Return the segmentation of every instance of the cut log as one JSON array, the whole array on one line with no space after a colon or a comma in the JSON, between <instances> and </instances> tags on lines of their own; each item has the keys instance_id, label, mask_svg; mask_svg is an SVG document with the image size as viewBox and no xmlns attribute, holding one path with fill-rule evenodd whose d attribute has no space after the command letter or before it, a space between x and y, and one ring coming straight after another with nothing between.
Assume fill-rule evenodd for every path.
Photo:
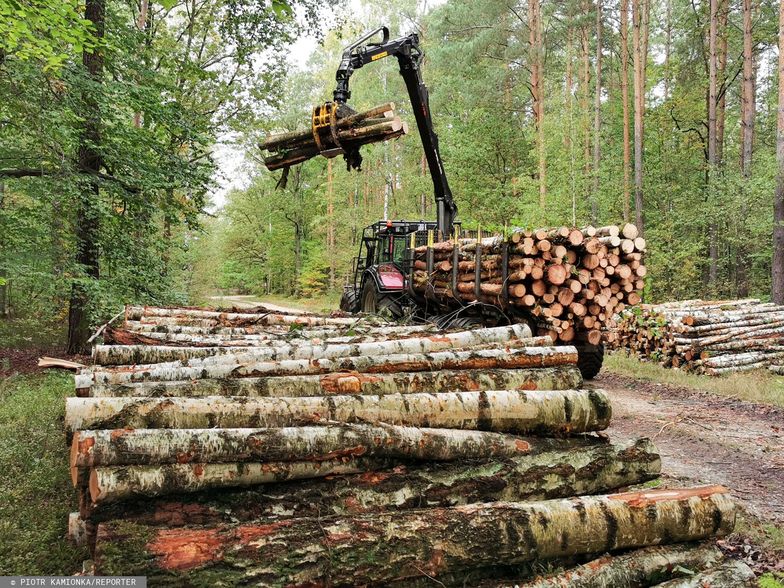
<instances>
[{"instance_id":1,"label":"cut log","mask_svg":"<svg viewBox=\"0 0 784 588\"><path fill-rule=\"evenodd\" d=\"M657 585L658 588L753 588L758 586L756 576L749 566L740 560L731 560L712 569L683 578L671 580Z\"/></svg>"},{"instance_id":2,"label":"cut log","mask_svg":"<svg viewBox=\"0 0 784 588\"><path fill-rule=\"evenodd\" d=\"M722 560L722 553L712 544L680 544L650 547L615 556L605 556L564 572L516 585L520 588L637 588L643 586L651 586L665 580L679 576L685 572L712 568Z\"/></svg>"},{"instance_id":3,"label":"cut log","mask_svg":"<svg viewBox=\"0 0 784 588\"><path fill-rule=\"evenodd\" d=\"M700 539L729 533L734 525L735 505L725 489L717 486L679 490L651 491L535 502L500 502L341 517L311 517L195 528L158 529L126 522L102 523L98 529L95 559L96 573L145 575L153 585L177 572L179 583L191 583L193 578L218 572L223 583L233 585L250 577L260 585L345 584L352 585L403 582L427 575L432 578L477 567L552 560L570 556Z\"/></svg>"},{"instance_id":4,"label":"cut log","mask_svg":"<svg viewBox=\"0 0 784 588\"><path fill-rule=\"evenodd\" d=\"M156 369L176 366L181 360L197 360L188 362L188 366L209 365L216 363L240 363L250 361L323 358L337 358L353 356L366 356L414 353L429 353L437 350L467 348L490 343L500 343L512 340L530 338L531 332L527 325L516 324L508 326L479 329L421 337L354 343L326 343L314 345L291 345L268 348L256 348L240 351L217 348L191 348L183 353L177 348L150 346L96 346L93 353L96 364L157 364ZM497 286L499 293L502 286ZM143 365L138 369L145 369Z\"/></svg>"},{"instance_id":5,"label":"cut log","mask_svg":"<svg viewBox=\"0 0 784 588\"><path fill-rule=\"evenodd\" d=\"M180 324L176 321L182 321L184 325L192 321L212 321L217 325L245 324L266 325L287 325L322 326L326 325L341 326L350 326L356 324L358 319L350 317L331 317L312 315L296 315L277 313L261 313L257 314L241 313L225 313L201 310L182 311L184 309L154 309L150 307L127 307L125 317L129 320L141 320L149 316L156 317L151 322L158 324Z\"/></svg>"},{"instance_id":6,"label":"cut log","mask_svg":"<svg viewBox=\"0 0 784 588\"><path fill-rule=\"evenodd\" d=\"M94 503L82 514L96 522L124 518L153 525L209 524L267 517L289 517L360 514L364 512L430 506L450 506L477 502L533 500L606 492L625 485L639 483L657 476L660 471L660 456L648 439L611 445L596 438L551 442L551 450L502 460L485 460L473 462L406 465L345 477L332 474L325 480L270 485L228 492L224 489L259 484L258 478L250 476L214 475L225 465L224 474L231 470L233 464L204 464L202 474L195 475L193 466L159 466L182 469L186 474L163 476L153 466L130 466L123 468L95 468ZM183 494L156 501L126 502L133 498ZM367 460L348 461L357 467L379 466ZM210 489L218 491L206 493L193 493Z\"/></svg>"},{"instance_id":7,"label":"cut log","mask_svg":"<svg viewBox=\"0 0 784 588\"><path fill-rule=\"evenodd\" d=\"M440 369L503 369L533 367L546 367L576 363L576 349L572 347L525 347L517 349L504 350L444 351L427 354L407 354L380 356L363 356L338 359L288 360L277 362L250 362L238 365L229 364L208 366L135 369L131 367L121 370L95 370L75 376L76 388L89 388L93 383L112 384L123 384L142 381L164 381L212 378L323 374L348 370L369 373L388 373L406 371L432 371Z\"/></svg>"},{"instance_id":8,"label":"cut log","mask_svg":"<svg viewBox=\"0 0 784 588\"><path fill-rule=\"evenodd\" d=\"M526 390L571 389L580 387L582 381L575 364L546 368L449 370L406 373L366 374L355 372L340 372L321 375L290 376L262 378L213 379L161 382L143 382L116 385L94 384L89 390L90 395L98 397L117 396L182 397L189 396L200 397L217 395L251 397L312 396L342 394L378 394L427 392L431 393L467 390L481 390L514 389Z\"/></svg>"},{"instance_id":9,"label":"cut log","mask_svg":"<svg viewBox=\"0 0 784 588\"><path fill-rule=\"evenodd\" d=\"M311 427L208 429L125 429L80 431L74 435L71 447L72 481L77 482L77 469L108 465L154 465L163 464L298 461L326 461L339 457L359 456L416 460L449 460L512 456L530 452L535 442L509 435L480 431L405 427L392 425L354 425L345 424Z\"/></svg>"},{"instance_id":10,"label":"cut log","mask_svg":"<svg viewBox=\"0 0 784 588\"><path fill-rule=\"evenodd\" d=\"M611 414L609 397L603 390L572 390L524 392L512 390L429 394L391 394L383 396L345 396L259 399L216 397L188 399L112 398L68 398L66 402L65 427L69 435L83 429L155 429L159 428L176 429L272 427L285 427L322 422L353 423L383 423L409 426L552 435L598 431L608 427Z\"/></svg>"}]
</instances>

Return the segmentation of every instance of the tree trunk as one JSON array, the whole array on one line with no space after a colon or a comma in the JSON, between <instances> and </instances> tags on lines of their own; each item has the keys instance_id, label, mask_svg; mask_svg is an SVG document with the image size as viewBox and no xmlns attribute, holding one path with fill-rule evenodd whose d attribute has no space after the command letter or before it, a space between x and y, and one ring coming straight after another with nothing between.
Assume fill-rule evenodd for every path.
<instances>
[{"instance_id":1,"label":"tree trunk","mask_svg":"<svg viewBox=\"0 0 784 588\"><path fill-rule=\"evenodd\" d=\"M190 367L143 368L138 370L128 367L118 370L99 370L87 371L76 376L76 388L89 388L93 383L114 384L124 384L143 381L167 381L206 378L248 377L320 374L350 370L365 373L379 373L431 371L442 369L508 369L526 367L548 367L577 363L577 353L573 347L525 347L511 350L500 349L471 351L443 351L427 354L403 354L397 355L348 357L340 359L304 359L275 362L253 361L238 365L231 364Z\"/></svg>"},{"instance_id":2,"label":"tree trunk","mask_svg":"<svg viewBox=\"0 0 784 588\"><path fill-rule=\"evenodd\" d=\"M70 435L82 429L158 428L179 429L263 427L289 427L325 422L378 424L382 423L421 427L482 430L523 434L556 435L603 430L609 425L611 414L609 397L603 390L525 391L494 391L372 396L359 395L322 397L251 399L226 397L162 399L138 398L68 398L66 402L65 429Z\"/></svg>"},{"instance_id":3,"label":"tree trunk","mask_svg":"<svg viewBox=\"0 0 784 588\"><path fill-rule=\"evenodd\" d=\"M708 125L707 184L707 197L710 222L708 231L709 245L709 256L708 287L711 292L715 292L718 279L718 228L716 220L712 218L715 214L713 204L717 182L718 165L717 114L718 88L718 22L719 18L718 9L718 0L709 0L709 47L708 64L709 84L707 101Z\"/></svg>"},{"instance_id":4,"label":"tree trunk","mask_svg":"<svg viewBox=\"0 0 784 588\"><path fill-rule=\"evenodd\" d=\"M634 83L634 146L635 168L635 199L636 223L641 235L644 233L643 155L644 151L644 125L648 36L650 5L650 0L632 0L633 12Z\"/></svg>"},{"instance_id":5,"label":"tree trunk","mask_svg":"<svg viewBox=\"0 0 784 588\"><path fill-rule=\"evenodd\" d=\"M596 9L596 61L594 120L593 171L593 187L591 195L591 221L594 225L599 223L599 216L598 203L600 183L601 129L602 60L602 0L597 0Z\"/></svg>"},{"instance_id":6,"label":"tree trunk","mask_svg":"<svg viewBox=\"0 0 784 588\"><path fill-rule=\"evenodd\" d=\"M713 567L722 560L722 553L712 544L677 544L651 547L616 556L605 556L558 574L519 585L519 588L637 588L641 586L648 586L684 573L680 570L701 570Z\"/></svg>"},{"instance_id":7,"label":"tree trunk","mask_svg":"<svg viewBox=\"0 0 784 588\"><path fill-rule=\"evenodd\" d=\"M591 192L591 149L590 134L591 130L590 117L590 59L589 24L585 21L580 27L582 64L581 68L581 102L580 106L582 114L583 140L583 193L584 201L591 203L593 199ZM591 0L584 0L583 5L584 14L589 14Z\"/></svg>"},{"instance_id":8,"label":"tree trunk","mask_svg":"<svg viewBox=\"0 0 784 588\"><path fill-rule=\"evenodd\" d=\"M95 93L100 85L103 75L103 58L101 42L104 35L105 17L105 0L85 0L85 19L92 24L97 42L96 48L84 49L82 61L87 74L94 86L82 91L81 106L84 125L80 134L77 158L77 167L81 175L80 191L78 198L75 234L76 238L76 263L85 273L87 280L97 283L100 271L99 233L100 229L100 192L97 176L101 169L102 163L99 148L101 137L100 127L101 123L99 102ZM89 354L87 340L90 335L90 313L92 298L91 287L86 285L84 277L73 281L70 295L68 329L68 353L73 354Z\"/></svg>"},{"instance_id":9,"label":"tree trunk","mask_svg":"<svg viewBox=\"0 0 784 588\"><path fill-rule=\"evenodd\" d=\"M723 487L706 487L689 489L642 492L527 503L503 502L342 517L320 517L197 528L157 529L123 522L99 524L96 549L96 572L102 574L146 575L153 584L176 573L180 583L189 583L195 575L219 574L223 583L234 584L252 577L255 583L273 586L312 584L343 585L375 584L411 580L427 575L432 578L481 566L542 562L575 555L702 539L715 534L726 535L734 526L735 504Z\"/></svg>"},{"instance_id":10,"label":"tree trunk","mask_svg":"<svg viewBox=\"0 0 784 588\"><path fill-rule=\"evenodd\" d=\"M752 171L752 161L755 119L755 82L753 40L753 13L751 0L743 0L743 79L741 101L741 149L740 166L743 179L741 197L739 226L745 226L748 212L748 192ZM736 295L742 298L748 296L749 288L747 265L748 265L748 246L745 240L741 240L737 247L735 272L736 284Z\"/></svg>"},{"instance_id":11,"label":"tree trunk","mask_svg":"<svg viewBox=\"0 0 784 588\"><path fill-rule=\"evenodd\" d=\"M541 210L545 211L546 201L546 157L544 127L544 87L542 22L541 17L541 8L539 0L532 0L528 2L529 16L529 46L531 77L530 82L533 99L533 106L536 134L536 141L538 161L539 205Z\"/></svg>"},{"instance_id":12,"label":"tree trunk","mask_svg":"<svg viewBox=\"0 0 784 588\"><path fill-rule=\"evenodd\" d=\"M778 70L778 95L777 118L776 149L777 169L774 202L774 219L772 277L772 301L777 304L784 304L784 2L779 2L779 28L778 43L779 47Z\"/></svg>"},{"instance_id":13,"label":"tree trunk","mask_svg":"<svg viewBox=\"0 0 784 588\"><path fill-rule=\"evenodd\" d=\"M316 375L257 378L215 379L157 382L144 382L116 385L94 384L88 389L77 390L81 395L86 392L95 397L123 396L138 397L199 397L219 395L250 397L312 396L342 394L349 394L434 393L458 390L560 390L577 388L583 383L575 364L545 368L454 370L368 374L349 371Z\"/></svg>"},{"instance_id":14,"label":"tree trunk","mask_svg":"<svg viewBox=\"0 0 784 588\"><path fill-rule=\"evenodd\" d=\"M715 588L753 588L758 586L755 573L743 561L732 560L706 571L683 578L674 579L657 585L658 588L702 588L706 587Z\"/></svg>"},{"instance_id":15,"label":"tree trunk","mask_svg":"<svg viewBox=\"0 0 784 588\"><path fill-rule=\"evenodd\" d=\"M436 460L445 461L516 456L546 446L547 440L527 440L509 435L480 431L421 428L390 425L329 425L260 429L156 429L79 431L74 437L71 446L72 480L77 480L76 469L112 465L158 465L163 464L297 461L326 461L340 457L349 458L359 456L413 460Z\"/></svg>"},{"instance_id":16,"label":"tree trunk","mask_svg":"<svg viewBox=\"0 0 784 588\"><path fill-rule=\"evenodd\" d=\"M463 463L430 463L398 467L346 477L337 475L301 483L267 484L259 487L228 491L220 489L241 484L230 478L212 479L209 486L216 491L180 494L190 488L169 489L179 495L152 501L140 497L135 501L110 501L106 496L94 505L86 505L82 516L96 523L118 518L155 526L172 526L217 524L266 518L353 515L368 512L438 506L454 506L479 502L540 500L606 492L630 484L640 483L658 475L661 462L656 449L647 438L618 445L591 440L572 440L566 449L504 460ZM152 496L151 486L145 486L141 496ZM201 484L199 490L208 490L208 484ZM579 475L591 470L592 476Z\"/></svg>"},{"instance_id":17,"label":"tree trunk","mask_svg":"<svg viewBox=\"0 0 784 588\"><path fill-rule=\"evenodd\" d=\"M628 81L629 83L628 62L628 0L621 0L620 7L620 48L621 70L621 85L623 120L623 193L624 197L623 206L623 217L625 222L629 222L630 218L631 202L630 191L631 165L630 124L629 97Z\"/></svg>"}]
</instances>

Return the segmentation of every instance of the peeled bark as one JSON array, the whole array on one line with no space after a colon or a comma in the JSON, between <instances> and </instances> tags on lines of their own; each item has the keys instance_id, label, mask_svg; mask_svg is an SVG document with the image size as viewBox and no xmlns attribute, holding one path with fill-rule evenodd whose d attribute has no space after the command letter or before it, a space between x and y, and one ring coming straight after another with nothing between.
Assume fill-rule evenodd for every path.
<instances>
[{"instance_id":1,"label":"peeled bark","mask_svg":"<svg viewBox=\"0 0 784 588\"><path fill-rule=\"evenodd\" d=\"M658 588L742 588L746 587L751 588L758 586L755 574L743 561L732 560L714 568L688 577L671 580L657 585Z\"/></svg>"},{"instance_id":2,"label":"peeled bark","mask_svg":"<svg viewBox=\"0 0 784 588\"><path fill-rule=\"evenodd\" d=\"M65 427L69 434L86 429L118 429L122 428L155 429L243 428L258 427L286 427L323 422L352 423L384 423L408 426L554 435L602 430L610 424L611 412L609 396L602 390L525 391L493 391L373 396L345 396L255 399L226 397L162 399L136 398L68 398L66 402Z\"/></svg>"},{"instance_id":3,"label":"peeled bark","mask_svg":"<svg viewBox=\"0 0 784 588\"><path fill-rule=\"evenodd\" d=\"M501 502L342 517L305 518L197 528L157 529L125 522L99 524L95 557L97 573L147 575L151 583L173 576L181 583L189 583L192 578L219 577L224 583L233 584L253 578L254 583L273 586L312 584L341 585L375 584L411 580L427 575L432 578L485 565L500 565L551 560L576 555L701 539L730 532L734 524L735 506L725 488L713 486L689 489L640 492L528 503Z\"/></svg>"},{"instance_id":4,"label":"peeled bark","mask_svg":"<svg viewBox=\"0 0 784 588\"><path fill-rule=\"evenodd\" d=\"M340 457L349 458L359 456L416 460L438 460L475 459L493 457L507 457L528 453L540 442L497 433L478 431L406 427L391 425L343 425L272 428L200 429L127 429L79 431L72 439L71 454L72 480L77 481L77 470L81 468L111 465L157 465L162 464L300 461L326 461Z\"/></svg>"},{"instance_id":5,"label":"peeled bark","mask_svg":"<svg viewBox=\"0 0 784 588\"><path fill-rule=\"evenodd\" d=\"M155 346L96 346L93 354L96 364L159 364L151 367L158 369L180 365L182 360L188 360L188 366L209 365L220 362L241 363L251 361L279 361L288 359L337 358L356 356L373 356L410 353L430 353L438 350L467 348L492 343L503 343L514 340L530 339L531 331L527 325L517 324L509 326L480 329L428 336L384 341L352 342L327 342L316 344L287 345L241 350L214 348L189 348L184 352L178 348L163 348ZM144 365L137 368L144 369Z\"/></svg>"},{"instance_id":6,"label":"peeled bark","mask_svg":"<svg viewBox=\"0 0 784 588\"><path fill-rule=\"evenodd\" d=\"M568 347L528 347L507 350L443 351L427 354L407 354L380 356L363 356L338 359L286 360L278 362L250 362L238 365L229 364L209 366L156 368L148 366L143 369L128 367L124 369L87 371L76 376L76 389L89 388L93 383L112 384L123 384L142 381L166 381L209 378L247 377L320 374L350 370L365 373L378 373L430 371L442 369L480 369L546 367L577 363L576 348Z\"/></svg>"},{"instance_id":7,"label":"peeled bark","mask_svg":"<svg viewBox=\"0 0 784 588\"><path fill-rule=\"evenodd\" d=\"M681 570L702 570L715 566L723 557L718 548L710 544L687 545L678 544L651 547L616 556L605 556L582 565L552 576L541 578L519 585L519 588L635 588L653 585L681 574Z\"/></svg>"},{"instance_id":8,"label":"peeled bark","mask_svg":"<svg viewBox=\"0 0 784 588\"><path fill-rule=\"evenodd\" d=\"M112 501L107 493L97 495L99 504L88 505L82 515L96 523L118 518L156 526L204 525L267 518L362 514L366 512L438 506L450 506L493 501L531 501L605 492L630 484L640 483L658 475L661 462L656 449L647 438L613 445L591 437L585 440L572 440L562 449L508 459L461 463L433 463L405 466L348 476L333 476L299 483L267 484L259 487L230 490L226 488L240 485L231 477L216 478L201 484L199 490L217 489L213 492L179 493L194 489L189 485L153 489L153 485L146 484L136 497L152 496L166 492L176 495L152 501L144 497L128 503L129 494L123 502Z\"/></svg>"},{"instance_id":9,"label":"peeled bark","mask_svg":"<svg viewBox=\"0 0 784 588\"><path fill-rule=\"evenodd\" d=\"M578 369L573 364L548 368L494 369L470 370L445 370L407 373L365 374L354 372L340 372L321 375L289 376L262 378L208 379L187 381L143 382L116 385L94 384L89 389L90 395L96 397L119 396L146 397L200 397L217 395L251 397L311 396L345 394L405 394L421 392L433 393L466 390L561 390L578 388L583 382Z\"/></svg>"}]
</instances>

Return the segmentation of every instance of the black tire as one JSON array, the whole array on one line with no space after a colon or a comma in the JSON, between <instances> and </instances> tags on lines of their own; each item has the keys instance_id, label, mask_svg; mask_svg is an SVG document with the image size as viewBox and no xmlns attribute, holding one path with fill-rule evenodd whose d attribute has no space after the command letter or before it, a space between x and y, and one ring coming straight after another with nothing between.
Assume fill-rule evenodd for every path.
<instances>
[{"instance_id":1,"label":"black tire","mask_svg":"<svg viewBox=\"0 0 784 588\"><path fill-rule=\"evenodd\" d=\"M368 279L363 288L360 303L360 310L365 313L378 315L396 320L403 317L404 313L403 309L399 302L392 296L380 293L371 279Z\"/></svg>"},{"instance_id":2,"label":"black tire","mask_svg":"<svg viewBox=\"0 0 784 588\"><path fill-rule=\"evenodd\" d=\"M485 327L485 322L482 317L474 316L460 316L454 317L451 315L445 315L436 318L434 322L439 329L455 329L460 328L465 329L469 329L473 327Z\"/></svg>"},{"instance_id":3,"label":"black tire","mask_svg":"<svg viewBox=\"0 0 784 588\"><path fill-rule=\"evenodd\" d=\"M360 300L357 291L353 288L345 288L340 301L340 310L350 313L355 313L359 311L360 307Z\"/></svg>"},{"instance_id":4,"label":"black tire","mask_svg":"<svg viewBox=\"0 0 784 588\"><path fill-rule=\"evenodd\" d=\"M584 380L590 380L596 377L599 373L603 364L604 348L602 344L597 346L593 346L578 348L578 367Z\"/></svg>"}]
</instances>

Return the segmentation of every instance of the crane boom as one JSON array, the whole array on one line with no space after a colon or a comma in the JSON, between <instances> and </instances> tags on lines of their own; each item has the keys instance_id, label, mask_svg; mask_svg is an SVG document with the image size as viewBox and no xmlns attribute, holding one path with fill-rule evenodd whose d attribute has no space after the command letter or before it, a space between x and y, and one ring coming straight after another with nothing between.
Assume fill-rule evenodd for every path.
<instances>
[{"instance_id":1,"label":"crane boom","mask_svg":"<svg viewBox=\"0 0 784 588\"><path fill-rule=\"evenodd\" d=\"M345 48L336 76L337 85L332 96L336 104L345 104L350 97L349 80L354 71L369 63L393 56L398 59L401 74L406 85L433 183L437 213L437 227L440 239L447 239L452 235L457 209L447 179L439 149L438 137L434 130L429 104L429 92L421 77L421 63L424 54L420 48L418 35L414 33L392 40L387 27L380 27L363 36L351 45ZM381 33L382 41L375 43L368 42Z\"/></svg>"}]
</instances>

